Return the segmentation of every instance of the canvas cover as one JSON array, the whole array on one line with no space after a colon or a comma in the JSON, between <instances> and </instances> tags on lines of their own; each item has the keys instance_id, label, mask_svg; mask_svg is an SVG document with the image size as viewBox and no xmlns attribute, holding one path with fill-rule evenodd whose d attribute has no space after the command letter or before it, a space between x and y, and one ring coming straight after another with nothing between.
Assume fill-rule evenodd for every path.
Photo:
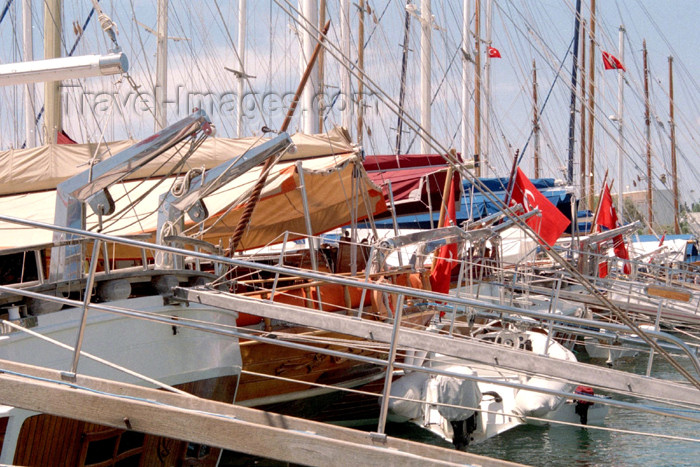
<instances>
[{"instance_id":1,"label":"canvas cover","mask_svg":"<svg viewBox=\"0 0 700 467\"><path fill-rule=\"evenodd\" d=\"M94 156L95 161L104 160L138 142L133 140L128 140L101 144L45 145L37 148L0 151L0 195L14 194L54 189L59 183L86 170ZM340 127L336 127L326 133L316 135L294 134L292 139L297 147L296 153L287 153L282 160L304 159L330 155L354 154L359 151L351 142L346 130ZM240 139L220 138L208 138L188 161L184 170L192 168L211 168L271 138L265 137L249 137ZM179 159L175 157L176 147L156 158L144 167L130 176L131 180L154 175L161 176L168 174Z\"/></svg>"},{"instance_id":2,"label":"canvas cover","mask_svg":"<svg viewBox=\"0 0 700 467\"><path fill-rule=\"evenodd\" d=\"M353 147L348 142L341 130L325 143L325 153L339 151L336 155L317 156L323 150L320 140L326 135L295 135L298 151L294 156L300 161L306 188L313 232L317 234L348 223L350 219L353 168L358 167L360 191L366 193L367 203L361 197L357 205L359 218L367 217L368 210L379 213L387 210L380 189L371 182L364 171ZM240 244L241 248L251 248L282 240L283 232L290 231L306 235L300 180L296 160L276 163L269 175L258 204ZM169 190L175 180L174 176L129 181L115 185L109 190L116 203L115 215L103 219L103 233L114 235L127 235L150 234L150 242L155 239L159 196ZM217 245L221 239L223 248L227 246L253 185L260 178L262 167L257 167L224 186L203 200L211 216L202 230L198 227L186 230L186 234L198 237ZM56 195L55 190L0 196L0 214L52 224ZM53 240L50 231L34 228L27 228L7 223L0 223L0 249L18 248L49 243ZM90 212L87 219L87 229L96 230L98 217ZM227 160L235 157L238 153L228 155ZM211 143L217 146L221 140Z\"/></svg>"}]
</instances>

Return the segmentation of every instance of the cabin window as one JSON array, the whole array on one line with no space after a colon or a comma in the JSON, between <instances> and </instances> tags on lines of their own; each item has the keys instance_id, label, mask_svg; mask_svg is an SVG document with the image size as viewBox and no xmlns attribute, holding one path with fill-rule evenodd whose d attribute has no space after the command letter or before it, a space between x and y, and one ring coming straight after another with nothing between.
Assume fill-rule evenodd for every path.
<instances>
[{"instance_id":1,"label":"cabin window","mask_svg":"<svg viewBox=\"0 0 700 467\"><path fill-rule=\"evenodd\" d=\"M82 438L80 459L78 465L88 467L135 467L139 465L144 448L144 434L136 432L112 429L102 431L83 434Z\"/></svg>"},{"instance_id":2,"label":"cabin window","mask_svg":"<svg viewBox=\"0 0 700 467\"><path fill-rule=\"evenodd\" d=\"M36 261L33 250L28 252L3 255L0 261L0 284L12 284L38 280L38 274Z\"/></svg>"}]
</instances>

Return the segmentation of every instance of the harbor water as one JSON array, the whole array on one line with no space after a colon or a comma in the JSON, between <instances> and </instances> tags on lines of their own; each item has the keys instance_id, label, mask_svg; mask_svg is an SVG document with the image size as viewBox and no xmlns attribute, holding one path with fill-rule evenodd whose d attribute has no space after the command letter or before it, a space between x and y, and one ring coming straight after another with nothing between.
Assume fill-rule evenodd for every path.
<instances>
[{"instance_id":1,"label":"harbor water","mask_svg":"<svg viewBox=\"0 0 700 467\"><path fill-rule=\"evenodd\" d=\"M700 466L700 443L682 440L678 438L700 439L699 423L642 412L625 410L612 407L606 418L604 431L593 427L583 428L560 426L543 427L528 425L521 426L481 443L468 447L469 452L486 456L534 466ZM411 424L392 424L387 427L388 435L450 447L449 443ZM657 355L652 370L654 376L671 380L678 380L679 376L671 366ZM646 372L647 358L642 354L633 361L617 362L616 368L641 374ZM700 420L700 413L677 411ZM623 431L649 433L669 438L627 433ZM639 402L633 398L623 398L629 402ZM683 365L691 372L691 365Z\"/></svg>"},{"instance_id":2,"label":"harbor water","mask_svg":"<svg viewBox=\"0 0 700 467\"><path fill-rule=\"evenodd\" d=\"M481 443L469 446L467 452L533 466L700 466L700 443L682 438L700 439L700 425L695 422L612 407L607 415L603 429L595 427L545 426L523 425ZM449 449L453 448L452 444L411 423L388 423L386 433L391 436L441 446ZM289 464L227 452L222 458L222 465L229 466L253 465L264 466L285 466ZM679 376L668 362L656 355L652 371L652 375L669 380L679 380ZM646 371L647 357L643 354L633 360L616 362L616 369L642 374ZM700 420L700 413L677 408L677 412ZM376 424L359 427L366 431L376 431ZM631 397L615 399L637 403L641 402ZM691 364L681 359L687 369L692 372ZM660 407L655 403L649 403L655 407ZM585 359L585 352L579 359ZM358 465L363 465L359 458Z\"/></svg>"}]
</instances>

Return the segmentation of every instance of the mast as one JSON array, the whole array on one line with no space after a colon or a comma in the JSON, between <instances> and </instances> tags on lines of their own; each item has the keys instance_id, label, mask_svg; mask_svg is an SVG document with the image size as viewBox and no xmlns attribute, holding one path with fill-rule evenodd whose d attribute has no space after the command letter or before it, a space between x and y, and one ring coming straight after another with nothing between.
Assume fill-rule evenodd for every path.
<instances>
[{"instance_id":1,"label":"mast","mask_svg":"<svg viewBox=\"0 0 700 467\"><path fill-rule=\"evenodd\" d=\"M587 186L588 180L586 166L586 116L587 108L585 104L586 90L586 45L584 39L580 45L580 52L581 54L579 62L581 70L581 80L579 88L580 92L581 111L580 120L580 152L579 156L580 164L580 199L588 209L593 206L588 205L587 190ZM586 33L586 21L582 20L580 37L585 37Z\"/></svg>"},{"instance_id":2,"label":"mast","mask_svg":"<svg viewBox=\"0 0 700 467\"><path fill-rule=\"evenodd\" d=\"M406 8L404 32L403 49L399 96L398 105L398 111L397 134L395 150L396 155L401 155L401 146L403 118L406 81L407 65L407 61L409 49L408 46L410 27L410 16L409 9ZM407 0L406 7L410 6L410 0Z\"/></svg>"},{"instance_id":3,"label":"mast","mask_svg":"<svg viewBox=\"0 0 700 467\"><path fill-rule=\"evenodd\" d=\"M618 176L619 180L618 197L618 218L621 225L624 224L624 201L623 197L624 193L624 179L623 170L624 148L623 125L623 101L624 81L623 70L618 68L618 106L617 113L618 135L617 156L618 154ZM619 58L624 64L624 37L625 29L623 25L619 26Z\"/></svg>"},{"instance_id":4,"label":"mast","mask_svg":"<svg viewBox=\"0 0 700 467\"><path fill-rule=\"evenodd\" d=\"M353 104L351 84L351 73L349 68L344 68L341 78L341 94L344 99L344 106L342 110L341 120L342 126L346 128L351 135L352 133L352 122ZM353 63L350 59L351 32L350 27L350 0L341 0L340 24L341 28L341 38L343 58L349 63Z\"/></svg>"},{"instance_id":5,"label":"mast","mask_svg":"<svg viewBox=\"0 0 700 467\"><path fill-rule=\"evenodd\" d=\"M491 144L490 121L491 93L491 56L488 52L485 56L484 75L485 88L483 112L484 139L483 150L481 157L483 168L482 175L486 177L488 170L488 164L485 162L490 159L490 148ZM485 31L487 48L492 46L492 0L487 0L486 9L486 23Z\"/></svg>"},{"instance_id":6,"label":"mast","mask_svg":"<svg viewBox=\"0 0 700 467\"><path fill-rule=\"evenodd\" d=\"M166 107L167 91L167 63L168 29L168 6L169 0L158 0L157 15L157 45L156 68L155 101L155 132L159 131L167 126L167 111Z\"/></svg>"},{"instance_id":7,"label":"mast","mask_svg":"<svg viewBox=\"0 0 700 467\"><path fill-rule=\"evenodd\" d=\"M643 55L644 77L645 112L645 128L646 150L647 176L647 193L648 217L650 234L653 230L653 181L652 176L651 153L650 111L649 88L649 75L647 57L646 39L643 39Z\"/></svg>"},{"instance_id":8,"label":"mast","mask_svg":"<svg viewBox=\"0 0 700 467\"><path fill-rule=\"evenodd\" d=\"M237 45L240 64L240 73L237 84L238 89L236 134L239 139L243 136L243 109L244 87L244 82L246 75L245 57L246 39L246 20L247 0L239 0L238 23L238 43Z\"/></svg>"},{"instance_id":9,"label":"mast","mask_svg":"<svg viewBox=\"0 0 700 467\"><path fill-rule=\"evenodd\" d=\"M567 176L567 183L573 184L573 175L574 165L573 161L574 145L574 131L575 121L576 99L578 62L578 49L581 12L581 0L576 0L576 9L573 50L574 52L572 63L571 94L570 99L569 141L568 161Z\"/></svg>"},{"instance_id":10,"label":"mast","mask_svg":"<svg viewBox=\"0 0 700 467\"><path fill-rule=\"evenodd\" d=\"M468 117L469 105L469 95L468 82L470 55L469 53L470 35L469 27L470 17L470 7L471 0L463 0L462 46L462 80L461 109L462 118L461 127L461 151L463 160L466 160L469 150L469 121Z\"/></svg>"},{"instance_id":11,"label":"mast","mask_svg":"<svg viewBox=\"0 0 700 467\"><path fill-rule=\"evenodd\" d=\"M481 73L480 30L480 0L476 0L475 5L475 28L474 32L475 38L475 89L474 93L475 107L474 112L475 116L474 121L474 129L475 133L474 140L474 153L475 173L477 177L481 177L481 164L480 160L481 154L481 127L481 117L480 113L481 99Z\"/></svg>"},{"instance_id":12,"label":"mast","mask_svg":"<svg viewBox=\"0 0 700 467\"><path fill-rule=\"evenodd\" d=\"M242 213L238 221L236 228L229 241L229 256L233 256L238 245L249 222L260 197L263 188L266 182L268 172L274 164L274 158L268 158L264 164L261 177L258 179L249 196ZM322 30L320 36L314 49L309 57L309 62L302 76L290 106L280 129L280 133L287 131L296 108L308 81L313 75L314 66L318 57L323 42L329 29L330 21L327 21Z\"/></svg>"},{"instance_id":13,"label":"mast","mask_svg":"<svg viewBox=\"0 0 700 467\"><path fill-rule=\"evenodd\" d=\"M314 30L318 29L318 21L319 17L318 6L318 0L299 0L299 7L302 24L307 25L302 30L302 50L300 56L300 73L304 74L311 57L314 51L317 41L313 34ZM317 63L314 63L307 81L301 96L301 132L309 134L315 134L319 132L319 122L318 107L314 106L314 101L318 92L318 72Z\"/></svg>"},{"instance_id":14,"label":"mast","mask_svg":"<svg viewBox=\"0 0 700 467\"><path fill-rule=\"evenodd\" d=\"M326 114L325 92L325 49L322 48L319 52L318 60L318 97L319 119L319 132L323 132L324 124L324 118ZM327 0L320 0L319 9L319 25L325 24L327 11Z\"/></svg>"},{"instance_id":15,"label":"mast","mask_svg":"<svg viewBox=\"0 0 700 467\"><path fill-rule=\"evenodd\" d=\"M431 131L431 39L432 29L431 0L421 0L421 37L420 46L421 64L420 68L421 72L420 76L421 98L421 124L422 128L421 149L421 154L426 154L430 152L430 146L427 139Z\"/></svg>"},{"instance_id":16,"label":"mast","mask_svg":"<svg viewBox=\"0 0 700 467\"><path fill-rule=\"evenodd\" d=\"M595 183L594 138L595 108L595 22L596 0L591 0L591 11L589 37L590 35L589 77L588 81L589 85L588 118L588 139L587 137L588 150L587 161L588 159L589 187L588 191L589 199L588 206L594 206Z\"/></svg>"},{"instance_id":17,"label":"mast","mask_svg":"<svg viewBox=\"0 0 700 467\"><path fill-rule=\"evenodd\" d=\"M540 168L539 151L540 147L539 140L539 122L538 105L537 82L537 72L535 59L533 59L532 67L533 85L533 121L534 143L534 178L540 178Z\"/></svg>"},{"instance_id":18,"label":"mast","mask_svg":"<svg viewBox=\"0 0 700 467\"><path fill-rule=\"evenodd\" d=\"M675 234L680 234L679 215L679 203L678 180L677 171L676 148L675 131L674 108L673 74L673 57L669 55L669 87L670 109L670 130L671 148L672 170L673 187L674 207L674 230Z\"/></svg>"},{"instance_id":19,"label":"mast","mask_svg":"<svg viewBox=\"0 0 700 467\"><path fill-rule=\"evenodd\" d=\"M24 84L24 109L25 135L26 147L29 148L36 146L36 141L35 137L36 133L35 114L35 87L33 83ZM34 59L33 54L32 14L32 7L31 0L23 0L22 5L23 48L23 60L28 63Z\"/></svg>"},{"instance_id":20,"label":"mast","mask_svg":"<svg viewBox=\"0 0 700 467\"><path fill-rule=\"evenodd\" d=\"M44 59L61 58L62 5L61 0L45 0L44 5ZM45 142L48 144L55 144L58 132L62 130L62 115L60 81L53 81L51 82L46 82L44 86L45 126Z\"/></svg>"},{"instance_id":21,"label":"mast","mask_svg":"<svg viewBox=\"0 0 700 467\"><path fill-rule=\"evenodd\" d=\"M363 144L363 124L364 102L363 98L364 84L364 26L365 0L359 0L359 7L358 30L358 73L360 77L358 81L357 122L357 141L360 146Z\"/></svg>"}]
</instances>

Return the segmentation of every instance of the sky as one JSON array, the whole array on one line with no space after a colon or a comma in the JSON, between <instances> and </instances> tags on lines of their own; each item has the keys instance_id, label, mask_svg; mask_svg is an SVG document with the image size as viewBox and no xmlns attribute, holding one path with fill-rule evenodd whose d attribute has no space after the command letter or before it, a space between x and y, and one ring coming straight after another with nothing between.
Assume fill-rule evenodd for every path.
<instances>
[{"instance_id":1,"label":"sky","mask_svg":"<svg viewBox=\"0 0 700 467\"><path fill-rule=\"evenodd\" d=\"M642 59L642 39L647 41L651 83L653 184L659 189L670 180L670 146L668 57L673 55L676 130L680 184L684 201L690 203L700 198L697 156L700 121L699 87L700 57L697 51L700 35L695 23L700 14L698 0L598 0L596 33L595 178L600 183L607 168L616 184L631 190L646 189ZM566 179L571 68L571 54L567 53L573 36L575 0L493 0L491 45L500 51L502 58L491 60L491 86L485 154L487 175L507 176L515 150L527 146L520 167L533 176L533 142L527 143L532 127L532 62L537 63L539 106L550 95L541 113L542 176ZM224 67L238 69L238 1L213 0L205 2L170 0L169 27L168 115L170 123L186 115L194 105L207 109L221 136L235 137L237 130L235 111L236 79ZM101 0L105 12L119 27L118 42L130 60L129 80L120 77L70 81L65 94L66 131L79 142L146 137L154 130L152 107L155 66L155 37L149 30L156 29L156 0ZM297 7L297 1L247 1L246 72L253 76L246 87L243 135L259 134L262 125L279 128L289 100L299 81L299 25L286 11ZM373 83L365 101L365 130L362 143L367 154L384 154L396 151L397 116L381 100L390 98L398 101L406 4L398 0L367 0L370 7L365 22L365 75ZM433 0L432 92L433 96L431 130L440 147L461 149L462 1ZM10 87L0 89L0 147L18 147L24 142L20 88ZM617 122L610 118L617 114L617 71L603 71L600 55L603 50L618 56L618 29L623 23L626 31L622 61L626 67L624 92L622 177L617 172ZM405 106L407 114L420 121L420 21L411 16ZM0 61L9 62L21 60L20 1L14 1L0 27ZM341 123L342 96L338 98L342 66L329 54L325 55L326 101L334 103L325 120L326 127ZM93 5L90 0L65 0L63 17L65 49L71 48ZM76 54L106 53L111 46L93 16L78 45ZM341 19L338 0L328 0L329 43L338 46ZM42 2L34 1L34 58L42 57ZM353 36L351 54L343 63L356 63L358 9L353 5L350 19ZM414 132L408 130L401 139L402 152L418 152L421 148ZM470 130L468 153L473 152L473 100L465 121ZM582 0L582 19L590 21L590 0ZM577 125L575 170L578 174L579 129ZM299 120L295 118L290 129L299 130ZM473 56L474 47L471 39L466 50ZM422 3L418 0L412 2L419 12ZM485 17L487 1L482 0L482 11Z\"/></svg>"}]
</instances>

